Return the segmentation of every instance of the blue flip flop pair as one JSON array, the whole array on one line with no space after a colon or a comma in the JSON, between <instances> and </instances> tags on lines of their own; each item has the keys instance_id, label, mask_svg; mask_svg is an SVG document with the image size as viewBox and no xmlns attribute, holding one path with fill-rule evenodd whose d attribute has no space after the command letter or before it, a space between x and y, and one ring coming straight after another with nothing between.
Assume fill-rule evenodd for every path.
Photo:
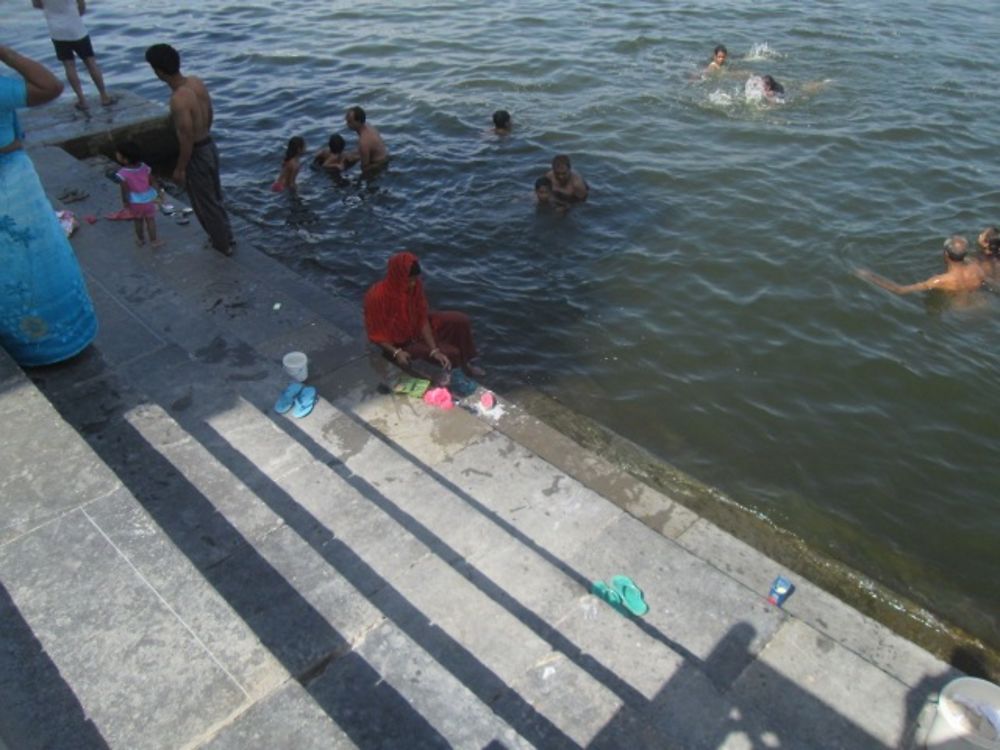
<instances>
[{"instance_id":1,"label":"blue flip flop pair","mask_svg":"<svg viewBox=\"0 0 1000 750\"><path fill-rule=\"evenodd\" d=\"M611 580L611 587L603 581L595 581L592 585L591 592L605 601L622 614L642 616L648 612L649 608L644 599L643 593L629 577L622 575L616 575Z\"/></svg>"},{"instance_id":2,"label":"blue flip flop pair","mask_svg":"<svg viewBox=\"0 0 1000 750\"><path fill-rule=\"evenodd\" d=\"M294 417L302 418L311 413L317 400L317 393L315 388L311 386L306 386L298 382L293 382L286 387L276 402L274 408L277 413L283 414L291 410Z\"/></svg>"}]
</instances>

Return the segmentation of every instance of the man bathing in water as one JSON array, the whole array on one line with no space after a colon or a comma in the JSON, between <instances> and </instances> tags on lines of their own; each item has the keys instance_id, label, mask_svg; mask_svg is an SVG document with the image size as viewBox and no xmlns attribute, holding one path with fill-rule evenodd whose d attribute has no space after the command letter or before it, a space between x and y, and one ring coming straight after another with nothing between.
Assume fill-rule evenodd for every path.
<instances>
[{"instance_id":1,"label":"man bathing in water","mask_svg":"<svg viewBox=\"0 0 1000 750\"><path fill-rule=\"evenodd\" d=\"M933 276L922 282L905 285L900 285L876 274L867 269L855 269L855 275L880 287L897 294L906 294L923 291L938 290L948 292L968 292L977 290L984 284L986 275L980 263L965 264L968 247L968 241L960 235L952 235L944 244L944 258L947 270L943 273Z\"/></svg>"},{"instance_id":2,"label":"man bathing in water","mask_svg":"<svg viewBox=\"0 0 1000 750\"><path fill-rule=\"evenodd\" d=\"M346 125L358 135L358 153L363 171L367 172L384 164L388 160L389 152L377 129L366 121L366 112L359 106L353 106L347 112L345 117Z\"/></svg>"},{"instance_id":3,"label":"man bathing in water","mask_svg":"<svg viewBox=\"0 0 1000 750\"><path fill-rule=\"evenodd\" d=\"M566 203L582 202L586 200L589 194L589 187L584 179L579 174L572 170L570 159L567 155L560 154L553 158L551 169L544 175L550 182L552 194L557 202Z\"/></svg>"}]
</instances>

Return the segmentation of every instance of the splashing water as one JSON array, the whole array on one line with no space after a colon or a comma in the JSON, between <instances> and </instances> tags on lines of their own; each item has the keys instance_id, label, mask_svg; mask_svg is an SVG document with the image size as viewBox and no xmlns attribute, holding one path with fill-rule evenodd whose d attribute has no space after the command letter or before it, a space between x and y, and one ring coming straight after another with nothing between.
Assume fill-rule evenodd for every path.
<instances>
[{"instance_id":1,"label":"splashing water","mask_svg":"<svg viewBox=\"0 0 1000 750\"><path fill-rule=\"evenodd\" d=\"M745 60L761 60L778 59L782 57L781 53L771 47L767 42L753 44L747 53L744 57Z\"/></svg>"}]
</instances>

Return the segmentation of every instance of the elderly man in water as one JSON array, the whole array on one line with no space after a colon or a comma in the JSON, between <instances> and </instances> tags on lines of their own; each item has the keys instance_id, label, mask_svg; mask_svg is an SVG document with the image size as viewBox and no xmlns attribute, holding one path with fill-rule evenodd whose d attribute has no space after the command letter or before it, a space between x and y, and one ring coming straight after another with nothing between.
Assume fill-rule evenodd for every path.
<instances>
[{"instance_id":1,"label":"elderly man in water","mask_svg":"<svg viewBox=\"0 0 1000 750\"><path fill-rule=\"evenodd\" d=\"M924 281L906 285L901 285L878 275L866 269L855 269L855 275L897 294L906 294L923 291L938 290L946 292L968 292L977 290L985 283L986 275L980 263L965 263L968 250L968 241L960 235L953 235L944 242L944 258L946 266L945 272L931 277Z\"/></svg>"}]
</instances>

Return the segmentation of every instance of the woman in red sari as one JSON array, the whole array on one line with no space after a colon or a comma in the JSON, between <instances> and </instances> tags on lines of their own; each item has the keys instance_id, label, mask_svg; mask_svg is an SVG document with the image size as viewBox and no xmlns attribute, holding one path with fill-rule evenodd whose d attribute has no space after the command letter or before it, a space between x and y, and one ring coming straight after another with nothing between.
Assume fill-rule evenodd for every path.
<instances>
[{"instance_id":1,"label":"woman in red sari","mask_svg":"<svg viewBox=\"0 0 1000 750\"><path fill-rule=\"evenodd\" d=\"M486 373L471 362L478 355L472 336L470 319L465 313L451 311L429 311L420 275L421 271L417 256L408 252L399 252L389 259L386 277L372 286L364 297L364 313L366 330L370 340L381 348L387 358L406 369L414 359L423 359L436 362L444 368L459 366L471 377L480 377Z\"/></svg>"}]
</instances>

